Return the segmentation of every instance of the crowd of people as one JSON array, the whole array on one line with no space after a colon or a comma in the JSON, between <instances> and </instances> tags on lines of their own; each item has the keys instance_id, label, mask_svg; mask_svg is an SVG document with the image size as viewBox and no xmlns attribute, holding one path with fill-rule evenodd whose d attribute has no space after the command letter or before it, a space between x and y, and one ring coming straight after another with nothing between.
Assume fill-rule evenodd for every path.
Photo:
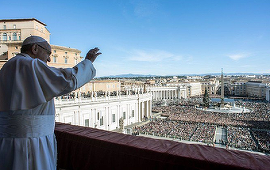
<instances>
[{"instance_id":1,"label":"crowd of people","mask_svg":"<svg viewBox=\"0 0 270 170\"><path fill-rule=\"evenodd\" d=\"M269 115L270 108L269 104L261 103L256 103L252 106L249 101L249 103L245 102L245 106L240 106L250 108L251 112L229 113L211 112L196 108L196 106L181 105L166 106L154 107L153 110L155 112L162 112L162 115L168 117L169 120L184 121L200 122L205 123L210 123L219 125L223 125L240 126L257 128L262 129L270 129L270 123L269 125L270 117L270 113Z\"/></svg>"},{"instance_id":2,"label":"crowd of people","mask_svg":"<svg viewBox=\"0 0 270 170\"><path fill-rule=\"evenodd\" d=\"M221 126L227 129L227 140L224 144L231 147L248 150L270 152L270 103L239 100L235 101L235 105L242 108L246 108L250 110L250 112L233 113L231 112L228 113L212 112L197 108L201 105L202 99L200 98L193 98L189 99L185 99L173 104L170 103L166 106L154 106L152 111L161 113L161 116L167 119L154 119L149 123L134 129L137 133L168 137L199 142L209 143L207 144L215 143L214 139L215 131L218 126Z\"/></svg>"},{"instance_id":3,"label":"crowd of people","mask_svg":"<svg viewBox=\"0 0 270 170\"><path fill-rule=\"evenodd\" d=\"M269 152L270 150L270 133L269 131L265 131L255 130L255 129L251 131L253 135L258 142L259 147L260 147L259 149L263 151Z\"/></svg>"},{"instance_id":4,"label":"crowd of people","mask_svg":"<svg viewBox=\"0 0 270 170\"><path fill-rule=\"evenodd\" d=\"M184 122L176 121L169 121L162 119L154 119L149 123L142 126L135 127L134 130L135 132L139 132L141 134L151 135L163 137L175 138L183 140L190 140L190 138L194 131L196 130L197 126L195 123Z\"/></svg>"},{"instance_id":5,"label":"crowd of people","mask_svg":"<svg viewBox=\"0 0 270 170\"><path fill-rule=\"evenodd\" d=\"M190 139L192 141L201 142L205 143L212 144L214 139L214 135L217 127L216 126L216 125L207 124L203 123L199 123L198 122L197 127L196 131L195 131Z\"/></svg>"},{"instance_id":6,"label":"crowd of people","mask_svg":"<svg viewBox=\"0 0 270 170\"><path fill-rule=\"evenodd\" d=\"M231 147L248 150L258 150L258 148L255 142L252 138L249 128L242 127L238 127L228 126L227 129L227 131L228 145Z\"/></svg>"}]
</instances>

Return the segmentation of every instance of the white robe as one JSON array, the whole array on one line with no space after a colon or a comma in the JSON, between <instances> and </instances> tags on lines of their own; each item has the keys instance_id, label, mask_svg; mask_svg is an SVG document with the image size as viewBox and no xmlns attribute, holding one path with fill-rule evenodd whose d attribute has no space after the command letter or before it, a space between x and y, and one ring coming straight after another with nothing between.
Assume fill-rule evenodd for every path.
<instances>
[{"instance_id":1,"label":"white robe","mask_svg":"<svg viewBox=\"0 0 270 170\"><path fill-rule=\"evenodd\" d=\"M91 80L95 75L96 71L91 61L86 59L78 64L73 68L61 69L50 67L41 60L32 58L26 54L19 54L7 62L0 71L0 170L55 170L57 158L56 142L54 134L55 118L55 107L53 98L75 90Z\"/></svg>"}]
</instances>

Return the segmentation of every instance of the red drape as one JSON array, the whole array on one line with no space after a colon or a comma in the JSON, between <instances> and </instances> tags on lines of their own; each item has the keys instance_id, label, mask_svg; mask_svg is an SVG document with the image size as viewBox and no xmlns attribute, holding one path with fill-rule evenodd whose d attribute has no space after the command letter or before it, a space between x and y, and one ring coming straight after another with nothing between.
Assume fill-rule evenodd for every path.
<instances>
[{"instance_id":1,"label":"red drape","mask_svg":"<svg viewBox=\"0 0 270 170\"><path fill-rule=\"evenodd\" d=\"M128 135L85 127L76 126L60 123L56 123L55 133L58 145L58 168L61 168L69 170L82 170L97 169L101 170L106 169L125 169L129 170L148 169L146 170L155 169L220 169L270 169L270 156L255 154L241 151L229 150L202 145L194 144L186 144L173 141L153 139L144 137Z\"/></svg>"}]
</instances>

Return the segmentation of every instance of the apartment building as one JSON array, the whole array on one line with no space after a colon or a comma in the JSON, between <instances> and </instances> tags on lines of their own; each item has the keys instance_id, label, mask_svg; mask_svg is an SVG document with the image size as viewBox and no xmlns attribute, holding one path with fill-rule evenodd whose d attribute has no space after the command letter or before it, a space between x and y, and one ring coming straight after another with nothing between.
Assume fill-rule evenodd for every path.
<instances>
[{"instance_id":1,"label":"apartment building","mask_svg":"<svg viewBox=\"0 0 270 170\"><path fill-rule=\"evenodd\" d=\"M23 40L32 35L37 36L43 37L45 39L50 43L50 33L47 28L46 24L34 18L28 19L4 19L0 20L0 68L10 59L20 52L21 47ZM51 62L47 64L50 66L66 68L68 67L72 67L76 64L82 60L82 58L80 55L81 51L77 49L66 47L51 44L52 49Z\"/></svg>"},{"instance_id":2,"label":"apartment building","mask_svg":"<svg viewBox=\"0 0 270 170\"><path fill-rule=\"evenodd\" d=\"M202 94L201 85L201 83L199 82L192 82L188 83L183 83L186 85L187 89L187 96L190 97L194 96L198 96Z\"/></svg>"},{"instance_id":3,"label":"apartment building","mask_svg":"<svg viewBox=\"0 0 270 170\"><path fill-rule=\"evenodd\" d=\"M264 98L266 97L266 87L267 87L265 83L263 83L260 81L250 81L246 83L246 93L248 97Z\"/></svg>"},{"instance_id":4,"label":"apartment building","mask_svg":"<svg viewBox=\"0 0 270 170\"><path fill-rule=\"evenodd\" d=\"M211 79L207 80L201 81L201 94L204 94L205 93L205 89L207 89L209 95L210 94L216 94L219 84L219 82L215 79Z\"/></svg>"},{"instance_id":5,"label":"apartment building","mask_svg":"<svg viewBox=\"0 0 270 170\"><path fill-rule=\"evenodd\" d=\"M120 91L121 89L121 82L114 80L95 80L90 82L92 89L89 89L89 91L104 91L109 92Z\"/></svg>"},{"instance_id":6,"label":"apartment building","mask_svg":"<svg viewBox=\"0 0 270 170\"><path fill-rule=\"evenodd\" d=\"M231 83L231 85L232 89L231 94L237 96L246 96L247 92L246 94L246 85L247 81L245 80L241 80L237 81L233 83Z\"/></svg>"}]
</instances>

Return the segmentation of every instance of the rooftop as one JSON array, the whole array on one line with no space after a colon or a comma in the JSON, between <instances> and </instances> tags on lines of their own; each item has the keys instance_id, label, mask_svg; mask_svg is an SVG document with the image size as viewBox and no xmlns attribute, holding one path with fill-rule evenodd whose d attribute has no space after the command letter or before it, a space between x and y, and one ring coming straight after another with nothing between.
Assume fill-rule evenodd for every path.
<instances>
[{"instance_id":1,"label":"rooftop","mask_svg":"<svg viewBox=\"0 0 270 170\"><path fill-rule=\"evenodd\" d=\"M0 22L17 22L32 21L33 20L39 22L39 23L45 25L43 26L48 26L46 24L34 18L29 18L27 19L0 19Z\"/></svg>"}]
</instances>

